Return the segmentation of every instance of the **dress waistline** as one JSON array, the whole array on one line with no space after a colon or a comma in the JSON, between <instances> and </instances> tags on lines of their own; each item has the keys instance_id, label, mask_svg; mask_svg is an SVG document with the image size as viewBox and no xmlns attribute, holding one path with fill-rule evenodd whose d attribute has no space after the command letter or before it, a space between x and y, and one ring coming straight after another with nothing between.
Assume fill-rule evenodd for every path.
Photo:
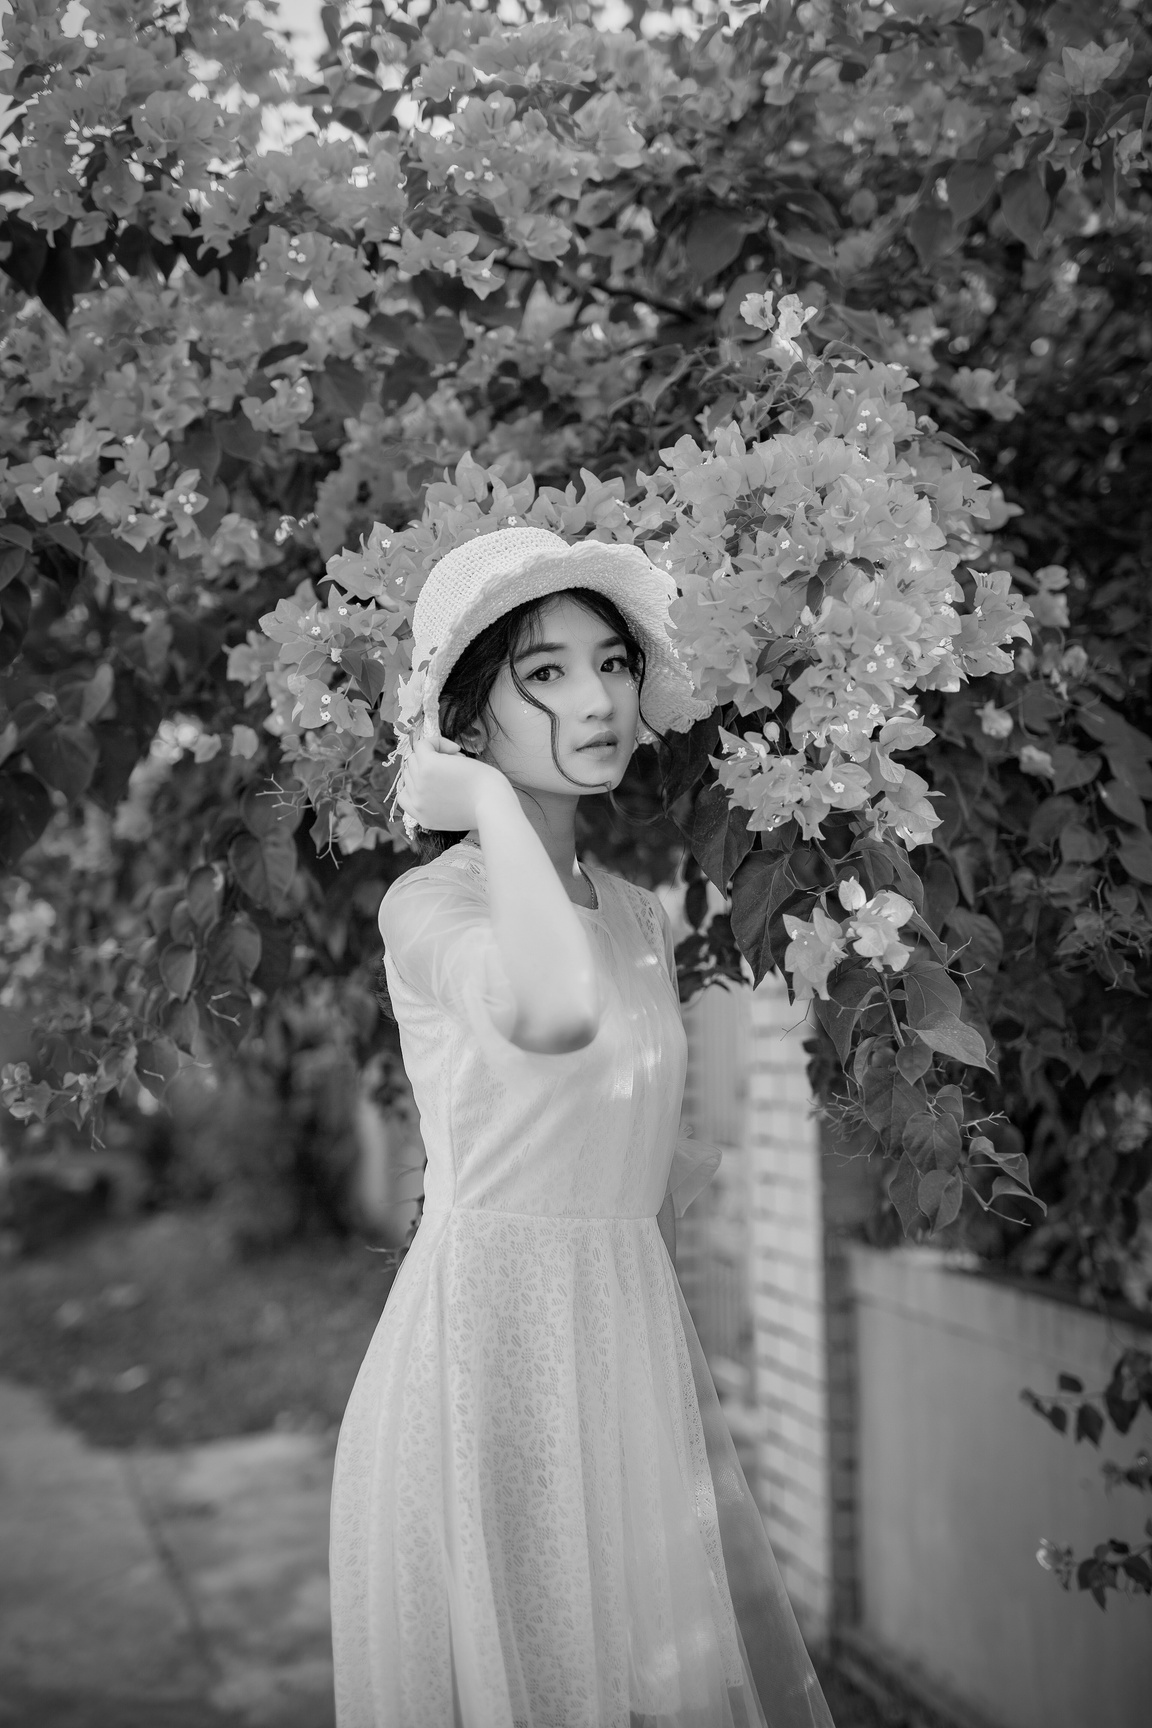
<instances>
[{"instance_id":1,"label":"dress waistline","mask_svg":"<svg viewBox=\"0 0 1152 1728\"><path fill-rule=\"evenodd\" d=\"M421 1219L434 1219L465 1215L527 1220L537 1223L563 1224L573 1226L630 1222L657 1221L657 1213L592 1215L586 1214L557 1214L524 1212L498 1207L484 1207L458 1203L449 1206L435 1207L424 1206Z\"/></svg>"}]
</instances>

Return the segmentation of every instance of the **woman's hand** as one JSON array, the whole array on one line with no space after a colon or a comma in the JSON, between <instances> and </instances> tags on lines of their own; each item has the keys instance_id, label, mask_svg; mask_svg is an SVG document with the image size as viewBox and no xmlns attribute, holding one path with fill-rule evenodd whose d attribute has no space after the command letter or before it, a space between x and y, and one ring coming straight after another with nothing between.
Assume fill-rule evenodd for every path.
<instances>
[{"instance_id":1,"label":"woman's hand","mask_svg":"<svg viewBox=\"0 0 1152 1728\"><path fill-rule=\"evenodd\" d=\"M505 776L496 768L465 755L457 742L444 739L432 740L419 736L414 738L410 754L398 783L397 798L402 809L425 831L465 832L478 827L479 804L495 783L507 786Z\"/></svg>"}]
</instances>

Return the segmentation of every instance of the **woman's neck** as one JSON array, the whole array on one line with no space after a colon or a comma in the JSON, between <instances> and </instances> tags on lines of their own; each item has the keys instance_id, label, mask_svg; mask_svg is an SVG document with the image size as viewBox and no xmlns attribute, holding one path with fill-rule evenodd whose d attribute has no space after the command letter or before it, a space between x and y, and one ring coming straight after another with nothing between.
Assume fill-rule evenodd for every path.
<instances>
[{"instance_id":1,"label":"woman's neck","mask_svg":"<svg viewBox=\"0 0 1152 1728\"><path fill-rule=\"evenodd\" d=\"M545 792L529 794L514 786L524 815L537 834L562 881L568 883L580 880L575 843L575 818L577 799ZM474 828L467 836L470 842L479 846L479 834Z\"/></svg>"}]
</instances>

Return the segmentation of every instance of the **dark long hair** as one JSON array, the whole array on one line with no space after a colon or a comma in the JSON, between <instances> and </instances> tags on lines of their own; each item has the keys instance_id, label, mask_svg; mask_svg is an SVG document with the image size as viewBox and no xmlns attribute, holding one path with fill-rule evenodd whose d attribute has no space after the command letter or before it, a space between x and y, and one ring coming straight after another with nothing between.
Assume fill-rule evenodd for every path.
<instances>
[{"instance_id":1,"label":"dark long hair","mask_svg":"<svg viewBox=\"0 0 1152 1728\"><path fill-rule=\"evenodd\" d=\"M630 671L638 686L641 719L654 733L660 746L668 748L665 736L652 728L643 715L643 691L646 666L645 654L630 625L613 601L598 591L586 588L570 588L521 603L496 619L468 644L446 679L440 696L440 733L446 740L459 741L476 723L493 720L489 705L491 693L502 669L507 666L517 691L526 701L549 715L552 758L563 777L590 794L597 789L574 780L562 767L557 754L558 720L555 712L537 698L519 676L514 662L519 652L543 640L541 618L544 607L557 599L571 598L594 614L621 638ZM425 830L417 826L413 835L420 863L427 863L464 838L466 831ZM377 995L382 1009L393 1017L382 963L377 979ZM612 809L627 822L635 820L619 805L611 788L607 791Z\"/></svg>"}]
</instances>

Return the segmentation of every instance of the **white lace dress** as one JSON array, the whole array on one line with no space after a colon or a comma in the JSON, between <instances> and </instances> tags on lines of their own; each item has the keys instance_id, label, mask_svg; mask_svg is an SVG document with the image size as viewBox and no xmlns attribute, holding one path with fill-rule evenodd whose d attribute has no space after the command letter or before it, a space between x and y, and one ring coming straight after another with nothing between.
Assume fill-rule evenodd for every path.
<instances>
[{"instance_id":1,"label":"white lace dress","mask_svg":"<svg viewBox=\"0 0 1152 1728\"><path fill-rule=\"evenodd\" d=\"M463 844L396 881L380 907L388 982L427 1154L424 1211L349 1400L339 1439L332 1503L331 1577L338 1728L832 1728L655 1219L669 1190L679 1214L714 1171L719 1154L678 1133L686 1057L667 918L654 896L600 869L589 869L599 905L580 909L595 953L602 1018L595 1041L570 1055L525 1054L507 1040L514 1009L488 916L483 855Z\"/></svg>"}]
</instances>

